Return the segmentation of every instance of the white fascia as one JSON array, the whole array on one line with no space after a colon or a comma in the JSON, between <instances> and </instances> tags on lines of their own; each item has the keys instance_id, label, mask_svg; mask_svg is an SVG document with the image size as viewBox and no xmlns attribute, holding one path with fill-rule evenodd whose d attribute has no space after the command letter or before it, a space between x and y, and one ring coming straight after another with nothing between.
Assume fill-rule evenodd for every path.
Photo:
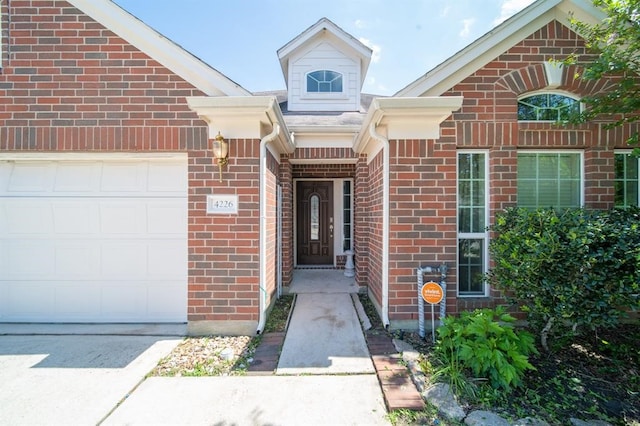
<instances>
[{"instance_id":1,"label":"white fascia","mask_svg":"<svg viewBox=\"0 0 640 426\"><path fill-rule=\"evenodd\" d=\"M207 95L212 96L247 96L251 93L177 44L173 42L110 0L67 0L75 7L141 51L190 83Z\"/></svg>"},{"instance_id":2,"label":"white fascia","mask_svg":"<svg viewBox=\"0 0 640 426\"><path fill-rule=\"evenodd\" d=\"M280 107L275 96L247 96L243 97L186 97L189 108L195 112L208 124L209 138L214 138L219 131L226 139L261 139L278 123L282 129L277 136L269 145L279 153L293 153L295 146L294 142L286 128Z\"/></svg>"},{"instance_id":3,"label":"white fascia","mask_svg":"<svg viewBox=\"0 0 640 426\"><path fill-rule=\"evenodd\" d=\"M373 124L374 129L389 140L396 139L438 139L440 135L440 124L455 111L462 107L463 97L459 96L444 96L440 97L392 98L376 98L372 102L359 134L354 141L353 148L356 153L369 153L369 161L373 159L373 154L382 148L377 144L369 144L377 139L370 137L369 127Z\"/></svg>"},{"instance_id":4,"label":"white fascia","mask_svg":"<svg viewBox=\"0 0 640 426\"><path fill-rule=\"evenodd\" d=\"M493 60L513 46L557 17L553 9L564 1L562 0L544 0L535 2L481 37L395 94L395 96L439 96Z\"/></svg>"},{"instance_id":5,"label":"white fascia","mask_svg":"<svg viewBox=\"0 0 640 426\"><path fill-rule=\"evenodd\" d=\"M354 139L360 130L360 126L333 126L311 125L305 125L301 126L288 126L295 141L296 148L352 148Z\"/></svg>"}]
</instances>

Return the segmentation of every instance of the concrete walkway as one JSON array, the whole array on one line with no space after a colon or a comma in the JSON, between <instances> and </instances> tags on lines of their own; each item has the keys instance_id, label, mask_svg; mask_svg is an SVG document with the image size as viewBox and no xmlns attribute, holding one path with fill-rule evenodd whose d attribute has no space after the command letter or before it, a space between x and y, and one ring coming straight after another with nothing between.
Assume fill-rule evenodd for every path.
<instances>
[{"instance_id":1,"label":"concrete walkway","mask_svg":"<svg viewBox=\"0 0 640 426\"><path fill-rule=\"evenodd\" d=\"M354 376L267 376L170 378L152 377L147 379L104 421L103 425L265 425L281 426L316 425L389 425L376 375L358 375Z\"/></svg>"},{"instance_id":2,"label":"concrete walkway","mask_svg":"<svg viewBox=\"0 0 640 426\"><path fill-rule=\"evenodd\" d=\"M375 372L358 318L350 294L346 293L325 294L321 293L298 294L289 327L285 339L276 374L280 375L319 374L358 374Z\"/></svg>"},{"instance_id":3,"label":"concrete walkway","mask_svg":"<svg viewBox=\"0 0 640 426\"><path fill-rule=\"evenodd\" d=\"M313 374L353 374L374 373L374 369L355 308L351 296L358 291L354 278L345 277L343 271L322 269L300 269L295 271L289 293L297 294L295 305L280 357L276 373L280 375Z\"/></svg>"}]
</instances>

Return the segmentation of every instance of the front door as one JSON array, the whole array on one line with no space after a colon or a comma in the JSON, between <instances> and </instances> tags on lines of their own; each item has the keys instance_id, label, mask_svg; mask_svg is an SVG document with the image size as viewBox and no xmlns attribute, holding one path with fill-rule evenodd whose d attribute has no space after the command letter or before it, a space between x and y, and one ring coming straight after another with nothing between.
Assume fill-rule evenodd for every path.
<instances>
[{"instance_id":1,"label":"front door","mask_svg":"<svg viewBox=\"0 0 640 426\"><path fill-rule=\"evenodd\" d=\"M333 181L298 181L297 186L297 265L333 265L333 233L334 229L333 210Z\"/></svg>"}]
</instances>

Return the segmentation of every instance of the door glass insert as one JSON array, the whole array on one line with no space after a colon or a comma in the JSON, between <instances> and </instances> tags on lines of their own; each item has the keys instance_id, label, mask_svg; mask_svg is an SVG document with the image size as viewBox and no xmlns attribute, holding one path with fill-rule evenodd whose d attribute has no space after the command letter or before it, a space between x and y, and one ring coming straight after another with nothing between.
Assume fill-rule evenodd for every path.
<instances>
[{"instance_id":1,"label":"door glass insert","mask_svg":"<svg viewBox=\"0 0 640 426\"><path fill-rule=\"evenodd\" d=\"M319 238L319 196L314 194L310 198L310 240L318 240Z\"/></svg>"}]
</instances>

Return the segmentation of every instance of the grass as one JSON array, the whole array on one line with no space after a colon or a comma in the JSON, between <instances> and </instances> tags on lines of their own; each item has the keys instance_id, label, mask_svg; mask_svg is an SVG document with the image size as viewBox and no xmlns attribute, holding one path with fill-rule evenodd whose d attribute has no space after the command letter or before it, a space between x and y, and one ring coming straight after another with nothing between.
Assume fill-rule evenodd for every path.
<instances>
[{"instance_id":1,"label":"grass","mask_svg":"<svg viewBox=\"0 0 640 426\"><path fill-rule=\"evenodd\" d=\"M288 320L294 303L294 295L287 295L281 297L275 302L274 306L268 316L263 333L280 332L285 332L288 324Z\"/></svg>"}]
</instances>

